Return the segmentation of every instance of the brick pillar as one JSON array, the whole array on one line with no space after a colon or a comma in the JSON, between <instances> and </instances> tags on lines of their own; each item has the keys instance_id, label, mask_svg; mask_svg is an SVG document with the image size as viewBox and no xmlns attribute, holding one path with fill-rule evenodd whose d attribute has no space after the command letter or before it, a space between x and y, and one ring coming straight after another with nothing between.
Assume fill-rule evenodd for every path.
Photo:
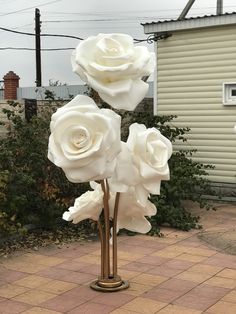
<instances>
[{"instance_id":1,"label":"brick pillar","mask_svg":"<svg viewBox=\"0 0 236 314\"><path fill-rule=\"evenodd\" d=\"M17 89L19 86L19 79L21 78L12 71L10 71L3 77L4 81L4 99L7 100L16 100L17 98Z\"/></svg>"}]
</instances>

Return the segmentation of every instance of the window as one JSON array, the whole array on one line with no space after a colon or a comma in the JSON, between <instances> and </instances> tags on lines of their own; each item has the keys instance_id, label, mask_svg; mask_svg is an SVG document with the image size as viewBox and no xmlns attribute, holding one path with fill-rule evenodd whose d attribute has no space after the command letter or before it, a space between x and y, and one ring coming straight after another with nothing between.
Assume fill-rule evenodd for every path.
<instances>
[{"instance_id":1,"label":"window","mask_svg":"<svg viewBox=\"0 0 236 314\"><path fill-rule=\"evenodd\" d=\"M226 105L236 105L236 83L232 82L230 83L223 83L223 104Z\"/></svg>"},{"instance_id":2,"label":"window","mask_svg":"<svg viewBox=\"0 0 236 314\"><path fill-rule=\"evenodd\" d=\"M231 96L233 96L231 97L236 96L236 89L232 89L231 92Z\"/></svg>"}]
</instances>

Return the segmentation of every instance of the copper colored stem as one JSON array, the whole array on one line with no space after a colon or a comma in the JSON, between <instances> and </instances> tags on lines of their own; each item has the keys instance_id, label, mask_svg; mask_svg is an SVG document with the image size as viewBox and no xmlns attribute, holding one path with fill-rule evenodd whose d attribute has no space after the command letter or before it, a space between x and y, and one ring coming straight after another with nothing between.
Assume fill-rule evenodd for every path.
<instances>
[{"instance_id":1,"label":"copper colored stem","mask_svg":"<svg viewBox=\"0 0 236 314\"><path fill-rule=\"evenodd\" d=\"M115 203L114 208L114 213L112 223L113 228L112 235L112 259L113 273L111 274L110 270L111 266L110 253L110 226L109 201L110 195L108 182L104 180L99 182L103 191L103 205L104 227L103 224L103 219L98 220L98 229L101 241L101 276L90 284L91 288L97 291L107 292L120 291L129 287L129 282L121 279L121 278L117 273L117 226L118 210L120 197L120 193L116 193Z\"/></svg>"},{"instance_id":2,"label":"copper colored stem","mask_svg":"<svg viewBox=\"0 0 236 314\"><path fill-rule=\"evenodd\" d=\"M120 192L116 193L115 204L114 209L113 226L113 243L112 247L113 251L113 277L116 277L117 275L117 225L118 209L119 205L120 193L118 193Z\"/></svg>"},{"instance_id":3,"label":"copper colored stem","mask_svg":"<svg viewBox=\"0 0 236 314\"><path fill-rule=\"evenodd\" d=\"M100 221L99 219L97 223L99 234L99 235L101 243L101 276L103 279L104 275L104 263L105 251L104 240L104 236L102 226Z\"/></svg>"},{"instance_id":4,"label":"copper colored stem","mask_svg":"<svg viewBox=\"0 0 236 314\"><path fill-rule=\"evenodd\" d=\"M101 181L101 186L104 194L103 199L104 207L104 211L105 229L104 248L105 255L104 258L104 276L107 280L109 278L110 274L110 249L109 245L110 231L109 211L109 195L108 195L105 183L105 181Z\"/></svg>"}]
</instances>

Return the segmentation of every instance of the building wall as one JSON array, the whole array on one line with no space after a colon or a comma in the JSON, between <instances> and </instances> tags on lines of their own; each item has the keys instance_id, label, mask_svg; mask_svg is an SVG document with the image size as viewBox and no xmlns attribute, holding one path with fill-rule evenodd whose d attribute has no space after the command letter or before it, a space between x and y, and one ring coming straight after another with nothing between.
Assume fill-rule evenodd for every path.
<instances>
[{"instance_id":1,"label":"building wall","mask_svg":"<svg viewBox=\"0 0 236 314\"><path fill-rule=\"evenodd\" d=\"M188 143L175 143L175 149L190 149L195 148L199 151L194 155L193 159L203 163L211 164L215 166L215 170L209 170L209 179L215 182L232 183L236 183L236 135L233 131L233 128L236 123L236 106L224 106L222 99L223 94L222 84L225 82L236 82L236 25L230 26L213 27L199 30L192 30L176 32L171 35L168 39L158 42L157 55L157 82L158 114L165 115L173 114L179 117L173 121L173 125L181 127L190 127L191 130L188 136Z\"/></svg>"},{"instance_id":2,"label":"building wall","mask_svg":"<svg viewBox=\"0 0 236 314\"><path fill-rule=\"evenodd\" d=\"M33 87L19 87L17 90L17 99L30 99L45 100L45 91L47 90L51 91L54 95L54 99L59 99L68 100L75 96L79 94L85 94L88 90L85 84L81 85L67 85L55 86ZM149 89L146 96L148 98L152 98L153 96L153 82L148 82L149 84Z\"/></svg>"},{"instance_id":3,"label":"building wall","mask_svg":"<svg viewBox=\"0 0 236 314\"><path fill-rule=\"evenodd\" d=\"M4 109L8 109L12 110L13 109L8 103L6 100L0 100L0 122L4 124L2 126L0 123L0 138L5 135L6 135L9 124L5 114L1 111ZM48 101L44 100L37 100L37 114L40 115L43 111L46 108L50 108L54 107L55 108L60 107L69 102L65 100ZM136 111L143 112L153 112L153 99L151 98L144 98L140 104L136 107ZM28 100L21 100L17 102L22 106L20 108L22 117L25 117L26 105L27 107L26 101ZM19 114L19 110L18 112L19 107L15 107L15 112Z\"/></svg>"},{"instance_id":4,"label":"building wall","mask_svg":"<svg viewBox=\"0 0 236 314\"><path fill-rule=\"evenodd\" d=\"M52 92L54 96L55 99L61 99L68 100L75 96L79 94L83 94L87 91L87 87L84 85L62 85L60 86L55 86L35 87L21 87L17 89L17 99L30 99L45 100L45 92L48 90Z\"/></svg>"},{"instance_id":5,"label":"building wall","mask_svg":"<svg viewBox=\"0 0 236 314\"><path fill-rule=\"evenodd\" d=\"M0 88L0 100L3 100L4 98L4 89L1 89L1 85Z\"/></svg>"}]
</instances>

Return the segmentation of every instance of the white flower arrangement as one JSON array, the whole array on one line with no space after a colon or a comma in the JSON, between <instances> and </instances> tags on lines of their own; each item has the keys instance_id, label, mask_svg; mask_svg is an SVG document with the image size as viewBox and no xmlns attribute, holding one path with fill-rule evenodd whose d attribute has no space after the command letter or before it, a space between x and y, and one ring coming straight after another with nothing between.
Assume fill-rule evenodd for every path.
<instances>
[{"instance_id":1,"label":"white flower arrangement","mask_svg":"<svg viewBox=\"0 0 236 314\"><path fill-rule=\"evenodd\" d=\"M76 224L85 219L91 219L97 222L99 232L101 240L101 278L91 285L94 290L113 291L128 288L128 283L121 280L117 273L117 244L116 235L119 230L124 228L135 232L146 233L150 231L152 225L146 218L156 214L156 207L149 199L150 194L160 194L161 180L170 180L168 161L172 153L172 146L170 141L155 128L147 128L142 124L135 123L130 126L127 142L122 142L120 134L121 116L109 109L100 109L91 97L78 95L67 104L59 109L52 115L50 127L51 131L48 148L48 157L52 162L63 170L68 180L74 183L89 182L94 191L88 191L76 199L74 204L63 215L63 219ZM154 54L149 52L145 46L134 47L133 40L129 35L121 34L101 34L90 37L79 44L72 56L72 66L74 71L91 87L96 90L102 99L116 109L134 110L137 105L144 97L148 89L148 84L143 81L141 77L149 75L154 71ZM113 251L112 273L110 266L110 243L112 243ZM112 242L109 238L112 233Z\"/></svg>"},{"instance_id":2,"label":"white flower arrangement","mask_svg":"<svg viewBox=\"0 0 236 314\"><path fill-rule=\"evenodd\" d=\"M74 183L103 180L108 179L110 190L112 194L111 200L114 199L114 193L121 193L119 208L119 227L142 232L151 228L146 228L134 217L142 219L144 215L150 216L155 214L155 210L150 210L150 202L148 198L150 194L159 194L161 181L169 179L168 161L172 152L172 143L155 128L147 129L144 124L132 123L127 143L121 142L120 137L120 127L121 117L113 111L108 109L99 109L95 102L88 96L78 95L67 104L59 109L52 115L50 127L51 131L48 149L48 158L56 165L62 168L68 180ZM133 40L129 35L121 34L100 34L87 38L78 45L72 56L72 68L86 82L97 91L102 99L115 108L133 110L144 97L148 88L148 84L141 80L144 75L149 75L154 69L154 54L149 52L145 46L134 47ZM101 202L102 189L97 188L93 191L87 192L76 200L74 205L62 216L66 220L71 220L75 223L87 218L98 220L103 207L103 202ZM134 219L131 224L131 215ZM134 224L135 220L137 224L135 228Z\"/></svg>"}]
</instances>

